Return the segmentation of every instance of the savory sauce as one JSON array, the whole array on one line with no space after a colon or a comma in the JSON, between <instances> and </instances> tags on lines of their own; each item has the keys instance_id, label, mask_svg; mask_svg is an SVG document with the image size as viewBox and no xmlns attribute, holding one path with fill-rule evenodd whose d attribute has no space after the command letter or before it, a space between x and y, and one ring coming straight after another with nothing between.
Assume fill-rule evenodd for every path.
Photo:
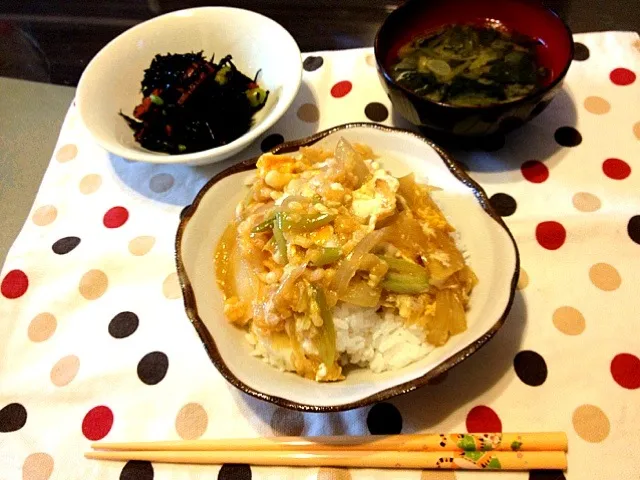
<instances>
[{"instance_id":1,"label":"savory sauce","mask_svg":"<svg viewBox=\"0 0 640 480\"><path fill-rule=\"evenodd\" d=\"M516 32L511 32L489 26L461 25L448 25L432 33L415 38L399 49L396 61L392 64L391 72L395 81L418 95L434 101L459 106L482 106L507 102L522 98L543 85L549 74L548 70L539 64L538 49L542 46L539 41Z\"/></svg>"}]
</instances>

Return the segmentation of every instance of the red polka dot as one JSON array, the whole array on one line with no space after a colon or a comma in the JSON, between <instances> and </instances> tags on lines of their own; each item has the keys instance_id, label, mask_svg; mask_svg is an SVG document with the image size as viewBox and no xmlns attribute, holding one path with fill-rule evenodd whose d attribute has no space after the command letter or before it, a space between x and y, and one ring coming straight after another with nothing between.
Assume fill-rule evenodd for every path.
<instances>
[{"instance_id":1,"label":"red polka dot","mask_svg":"<svg viewBox=\"0 0 640 480\"><path fill-rule=\"evenodd\" d=\"M493 433L498 432L502 432L502 423L496 412L489 407L481 405L482 406L477 406L471 409L467 415L466 420L466 428L469 433L474 433L489 432Z\"/></svg>"},{"instance_id":2,"label":"red polka dot","mask_svg":"<svg viewBox=\"0 0 640 480\"><path fill-rule=\"evenodd\" d=\"M22 270L13 270L7 273L0 286L0 290L3 296L9 299L13 299L21 297L27 290L29 283L27 275Z\"/></svg>"},{"instance_id":3,"label":"red polka dot","mask_svg":"<svg viewBox=\"0 0 640 480\"><path fill-rule=\"evenodd\" d=\"M96 441L105 437L112 428L114 417L111 409L105 406L97 406L90 410L85 416L82 423L82 429L83 435L89 440Z\"/></svg>"},{"instance_id":4,"label":"red polka dot","mask_svg":"<svg viewBox=\"0 0 640 480\"><path fill-rule=\"evenodd\" d=\"M542 162L535 160L531 160L525 162L521 167L521 172L525 179L533 183L542 183L548 179L549 175L549 171L547 167Z\"/></svg>"},{"instance_id":5,"label":"red polka dot","mask_svg":"<svg viewBox=\"0 0 640 480\"><path fill-rule=\"evenodd\" d=\"M349 81L340 81L334 85L331 89L331 95L336 98L340 98L346 96L352 89L352 83Z\"/></svg>"},{"instance_id":6,"label":"red polka dot","mask_svg":"<svg viewBox=\"0 0 640 480\"><path fill-rule=\"evenodd\" d=\"M612 70L610 74L610 80L615 84L620 86L624 86L632 84L636 79L636 74L632 71L628 69L624 68L617 68Z\"/></svg>"},{"instance_id":7,"label":"red polka dot","mask_svg":"<svg viewBox=\"0 0 640 480\"><path fill-rule=\"evenodd\" d=\"M560 223L553 221L546 221L538 224L536 228L536 239L541 246L549 250L555 250L561 247L564 243L566 239L566 230Z\"/></svg>"},{"instance_id":8,"label":"red polka dot","mask_svg":"<svg viewBox=\"0 0 640 480\"><path fill-rule=\"evenodd\" d=\"M128 220L129 214L127 209L121 206L117 206L112 208L105 213L103 220L105 227L110 228L117 228L122 226Z\"/></svg>"},{"instance_id":9,"label":"red polka dot","mask_svg":"<svg viewBox=\"0 0 640 480\"><path fill-rule=\"evenodd\" d=\"M610 370L615 381L621 386L628 389L636 389L640 388L640 359L634 355L626 353L622 353L615 356L611 363Z\"/></svg>"},{"instance_id":10,"label":"red polka dot","mask_svg":"<svg viewBox=\"0 0 640 480\"><path fill-rule=\"evenodd\" d=\"M615 158L609 158L603 162L602 169L606 176L612 179L619 180L625 179L629 176L631 172L631 168L625 161Z\"/></svg>"}]
</instances>

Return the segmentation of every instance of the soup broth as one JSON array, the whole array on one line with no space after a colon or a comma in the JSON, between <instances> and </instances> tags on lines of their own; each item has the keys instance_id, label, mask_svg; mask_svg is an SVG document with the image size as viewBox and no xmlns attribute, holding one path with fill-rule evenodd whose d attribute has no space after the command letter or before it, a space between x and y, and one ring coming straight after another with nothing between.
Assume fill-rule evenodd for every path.
<instances>
[{"instance_id":1,"label":"soup broth","mask_svg":"<svg viewBox=\"0 0 640 480\"><path fill-rule=\"evenodd\" d=\"M544 46L538 41L528 36L487 25L448 25L436 31L413 39L399 49L397 58L391 68L392 76L396 82L420 96L438 102L459 106L483 106L513 101L526 96L544 84L550 72L540 64L538 52Z\"/></svg>"}]
</instances>

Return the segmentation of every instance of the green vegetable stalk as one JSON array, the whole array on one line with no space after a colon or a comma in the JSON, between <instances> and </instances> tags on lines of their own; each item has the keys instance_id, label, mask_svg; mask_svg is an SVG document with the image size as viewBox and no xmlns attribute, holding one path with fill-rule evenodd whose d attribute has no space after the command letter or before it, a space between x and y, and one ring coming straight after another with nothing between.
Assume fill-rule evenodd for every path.
<instances>
[{"instance_id":1,"label":"green vegetable stalk","mask_svg":"<svg viewBox=\"0 0 640 480\"><path fill-rule=\"evenodd\" d=\"M381 283L382 288L390 292L402 294L415 294L427 292L430 286L429 279L429 275L426 269L415 263L407 260L388 256L380 256L381 259L386 262L389 267L389 271L386 275Z\"/></svg>"},{"instance_id":2,"label":"green vegetable stalk","mask_svg":"<svg viewBox=\"0 0 640 480\"><path fill-rule=\"evenodd\" d=\"M280 215L282 223L281 227L283 231L287 231L310 232L330 223L335 219L336 215L326 213L308 214L297 214L285 212L281 212Z\"/></svg>"},{"instance_id":3,"label":"green vegetable stalk","mask_svg":"<svg viewBox=\"0 0 640 480\"><path fill-rule=\"evenodd\" d=\"M282 214L280 213L276 213L272 228L277 250L280 256L284 263L288 263L287 249L287 245L286 240L284 236L282 224Z\"/></svg>"},{"instance_id":4,"label":"green vegetable stalk","mask_svg":"<svg viewBox=\"0 0 640 480\"><path fill-rule=\"evenodd\" d=\"M252 228L251 233L260 233L265 232L272 229L274 224L275 216L269 218L258 224Z\"/></svg>"},{"instance_id":5,"label":"green vegetable stalk","mask_svg":"<svg viewBox=\"0 0 640 480\"><path fill-rule=\"evenodd\" d=\"M322 288L311 285L313 298L318 307L320 315L324 323L320 329L320 341L318 345L321 361L328 367L334 364L336 349L336 334L335 327L330 309L327 303L325 293Z\"/></svg>"},{"instance_id":6,"label":"green vegetable stalk","mask_svg":"<svg viewBox=\"0 0 640 480\"><path fill-rule=\"evenodd\" d=\"M383 289L390 292L402 294L418 294L428 291L430 284L426 273L422 276L417 276L409 274L404 274L389 272L385 277L381 283Z\"/></svg>"},{"instance_id":7,"label":"green vegetable stalk","mask_svg":"<svg viewBox=\"0 0 640 480\"><path fill-rule=\"evenodd\" d=\"M413 262L400 258L389 256L380 255L379 258L385 262L389 267L390 271L399 273L404 274L412 275L421 276L426 274L426 270L419 265Z\"/></svg>"},{"instance_id":8,"label":"green vegetable stalk","mask_svg":"<svg viewBox=\"0 0 640 480\"><path fill-rule=\"evenodd\" d=\"M341 248L337 247L326 247L321 249L322 250L318 258L312 261L312 264L317 267L327 265L335 262L341 257L342 253Z\"/></svg>"}]
</instances>

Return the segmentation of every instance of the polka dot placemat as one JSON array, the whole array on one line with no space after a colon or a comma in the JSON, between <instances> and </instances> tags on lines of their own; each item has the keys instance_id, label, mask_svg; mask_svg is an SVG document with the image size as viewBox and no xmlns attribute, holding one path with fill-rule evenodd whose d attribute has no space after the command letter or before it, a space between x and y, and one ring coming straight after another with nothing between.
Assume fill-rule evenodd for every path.
<instances>
[{"instance_id":1,"label":"polka dot placemat","mask_svg":"<svg viewBox=\"0 0 640 480\"><path fill-rule=\"evenodd\" d=\"M303 87L285 117L246 151L222 164L197 168L136 163L108 155L91 141L80 127L75 106L71 106L35 204L0 273L0 478L29 480L74 479L153 480L202 478L238 480L271 478L316 480L385 479L390 473L331 468L313 469L273 469L236 465L189 467L136 462L104 463L87 461L81 456L92 441L187 439L282 435L391 434L424 431L566 431L570 439L569 471L498 474L502 479L636 479L640 441L633 428L640 423L640 298L638 291L640 264L640 75L640 40L632 32L576 35L575 59L561 93L538 118L505 138L494 138L478 151L454 150L454 155L486 190L492 205L510 227L520 246L522 265L512 313L496 337L471 358L418 391L373 406L340 414L305 414L279 408L244 395L226 383L212 365L185 314L173 258L174 235L181 214L202 185L220 169L283 143L344 122L365 121L408 127L394 113L377 77L371 48L304 55ZM485 479L486 473L393 471L392 478L423 480Z\"/></svg>"}]
</instances>

